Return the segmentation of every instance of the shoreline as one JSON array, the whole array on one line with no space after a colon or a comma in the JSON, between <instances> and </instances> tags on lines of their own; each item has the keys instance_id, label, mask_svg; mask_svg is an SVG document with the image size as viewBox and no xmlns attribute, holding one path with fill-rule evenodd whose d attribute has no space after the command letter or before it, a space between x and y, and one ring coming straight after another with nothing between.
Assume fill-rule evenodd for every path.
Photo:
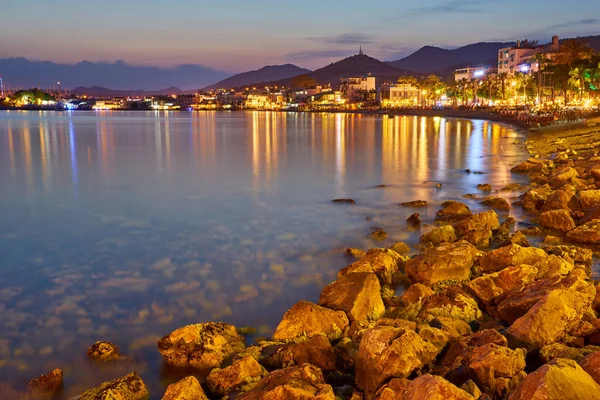
<instances>
[{"instance_id":1,"label":"shoreline","mask_svg":"<svg viewBox=\"0 0 600 400\"><path fill-rule=\"evenodd\" d=\"M272 338L246 348L241 330L226 324L209 322L183 327L162 338L157 344L165 364L209 370L208 377L202 384L192 375L170 386L164 398L182 388L193 388L196 398L204 398L204 390L215 398L231 395L244 399L281 395L292 382L302 394L316 393L323 399L334 399L334 394L344 399L422 399L444 392L461 399L502 398L511 394L511 399L524 400L531 394L549 388L530 377L533 371L551 371L548 379L554 379L566 370L570 379L585 383L580 390L590 390L596 377L584 366L600 360L600 331L600 301L596 293L600 286L591 280L588 269L593 253L572 248L572 243L562 240L560 231L574 231L584 224L573 227L600 204L600 197L582 196L582 192L600 190L600 159L591 154L599 149L600 128L578 124L528 131L524 145L532 157L515 167L515 172L530 173L530 190L523 195L522 206L547 221L535 226L544 229L550 241L540 248L529 245L527 238L538 234L533 228L512 233L510 218L501 221L493 208L504 210L507 205L490 198L490 210L473 215L467 205L451 199L436 213L435 226L423 242L432 244L412 258L400 242L390 248L355 252L357 260L339 271L337 280L325 287L318 302L300 301L285 313ZM143 398L145 385L136 373L110 383L127 394L133 389L125 383L136 382L137 398ZM402 296L395 296L391 288L405 283L406 291ZM561 294L561 309L551 301L552 293ZM219 342L219 349L207 349L205 344ZM183 336L195 339L184 343L179 340ZM441 117L479 119L459 115ZM541 288L549 295L541 296L535 291ZM426 397L409 397L419 391ZM488 371L505 371L500 374L489 375ZM560 152L553 160L549 158L553 152ZM368 114L393 114L388 111ZM101 354L115 353L113 348Z\"/></svg>"}]
</instances>

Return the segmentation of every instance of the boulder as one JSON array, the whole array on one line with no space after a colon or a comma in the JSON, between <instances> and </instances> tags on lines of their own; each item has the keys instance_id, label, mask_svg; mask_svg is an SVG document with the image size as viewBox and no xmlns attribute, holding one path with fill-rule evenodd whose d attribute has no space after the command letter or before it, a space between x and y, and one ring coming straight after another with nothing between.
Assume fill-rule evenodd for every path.
<instances>
[{"instance_id":1,"label":"boulder","mask_svg":"<svg viewBox=\"0 0 600 400\"><path fill-rule=\"evenodd\" d=\"M110 342L98 341L88 348L87 352L87 356L91 359L98 361L110 361L118 359L120 356L120 350L117 346Z\"/></svg>"},{"instance_id":2,"label":"boulder","mask_svg":"<svg viewBox=\"0 0 600 400\"><path fill-rule=\"evenodd\" d=\"M568 346L563 343L556 343L548 345L542 347L539 352L540 359L545 363L547 363L555 359L561 358L566 359L571 359L580 362L584 357L600 350L600 347L596 346L588 346L581 348Z\"/></svg>"},{"instance_id":3,"label":"boulder","mask_svg":"<svg viewBox=\"0 0 600 400\"><path fill-rule=\"evenodd\" d=\"M409 286L401 297L401 303L405 306L418 302L422 299L426 297L430 296L434 294L433 290L427 286L417 283Z\"/></svg>"},{"instance_id":4,"label":"boulder","mask_svg":"<svg viewBox=\"0 0 600 400\"><path fill-rule=\"evenodd\" d=\"M411 252L410 247L405 243L401 242L397 242L390 246L389 248L398 254L406 254Z\"/></svg>"},{"instance_id":5,"label":"boulder","mask_svg":"<svg viewBox=\"0 0 600 400\"><path fill-rule=\"evenodd\" d=\"M595 352L590 354L583 358L579 363L582 369L586 372L600 385L600 351Z\"/></svg>"},{"instance_id":6,"label":"boulder","mask_svg":"<svg viewBox=\"0 0 600 400\"><path fill-rule=\"evenodd\" d=\"M578 224L581 225L596 219L600 219L600 206L594 206L587 210L582 217L578 220Z\"/></svg>"},{"instance_id":7,"label":"boulder","mask_svg":"<svg viewBox=\"0 0 600 400\"><path fill-rule=\"evenodd\" d=\"M63 371L57 368L50 372L42 375L29 381L29 390L34 398L52 398L61 390L63 383Z\"/></svg>"},{"instance_id":8,"label":"boulder","mask_svg":"<svg viewBox=\"0 0 600 400\"><path fill-rule=\"evenodd\" d=\"M511 378L515 376L525 369L526 365L525 358L527 353L525 349L519 349L513 350L507 347L492 343L474 348L466 357L464 363L473 379L474 379L482 385L500 393L496 380L499 378Z\"/></svg>"},{"instance_id":9,"label":"boulder","mask_svg":"<svg viewBox=\"0 0 600 400\"><path fill-rule=\"evenodd\" d=\"M573 269L574 265L571 260L567 260L561 257L551 254L546 258L542 260L535 265L538 271L536 279L548 278L550 277L569 274Z\"/></svg>"},{"instance_id":10,"label":"boulder","mask_svg":"<svg viewBox=\"0 0 600 400\"><path fill-rule=\"evenodd\" d=\"M417 333L412 330L387 326L371 328L365 332L360 343L356 361L356 382L359 388L370 394L374 393L384 381L390 378L406 378L414 371L434 360L440 349L421 338Z\"/></svg>"},{"instance_id":11,"label":"boulder","mask_svg":"<svg viewBox=\"0 0 600 400\"><path fill-rule=\"evenodd\" d=\"M576 246L562 245L546 245L542 248L549 254L553 254L565 259L571 259L577 264L590 265L592 261L593 253L591 249L584 248Z\"/></svg>"},{"instance_id":12,"label":"boulder","mask_svg":"<svg viewBox=\"0 0 600 400\"><path fill-rule=\"evenodd\" d=\"M79 400L135 400L146 400L149 396L148 390L145 384L136 372L132 372L124 377L113 380L102 384L98 387L89 390L76 397Z\"/></svg>"},{"instance_id":13,"label":"boulder","mask_svg":"<svg viewBox=\"0 0 600 400\"><path fill-rule=\"evenodd\" d=\"M468 335L472 333L470 325L466 322L460 319L447 317L437 317L430 321L429 320L429 325L432 327L438 328L446 333L450 339L455 339L462 336Z\"/></svg>"},{"instance_id":14,"label":"boulder","mask_svg":"<svg viewBox=\"0 0 600 400\"><path fill-rule=\"evenodd\" d=\"M573 192L560 189L555 191L547 197L541 210L541 211L562 210L569 210L569 203L573 196Z\"/></svg>"},{"instance_id":15,"label":"boulder","mask_svg":"<svg viewBox=\"0 0 600 400\"><path fill-rule=\"evenodd\" d=\"M285 313L274 334L273 339L279 341L290 341L305 336L309 337L324 333L330 338L335 339L339 339L342 335L342 331L349 326L349 319L343 311L334 311L307 301L300 301L293 306Z\"/></svg>"},{"instance_id":16,"label":"boulder","mask_svg":"<svg viewBox=\"0 0 600 400\"><path fill-rule=\"evenodd\" d=\"M408 387L404 395L403 400L475 400L475 398L468 393L452 384L442 377L428 374L424 374L411 382Z\"/></svg>"},{"instance_id":17,"label":"boulder","mask_svg":"<svg viewBox=\"0 0 600 400\"><path fill-rule=\"evenodd\" d=\"M254 357L248 356L241 359L234 361L232 365L222 369L216 368L212 370L206 379L206 387L214 394L223 397L236 390L245 391L251 390L255 384L268 374L264 367L259 364Z\"/></svg>"},{"instance_id":18,"label":"boulder","mask_svg":"<svg viewBox=\"0 0 600 400\"><path fill-rule=\"evenodd\" d=\"M495 211L490 210L485 212L475 214L458 222L453 225L457 234L460 236L464 235L472 231L492 229L492 230L496 230L500 227L500 223L497 215Z\"/></svg>"},{"instance_id":19,"label":"boulder","mask_svg":"<svg viewBox=\"0 0 600 400\"><path fill-rule=\"evenodd\" d=\"M168 386L167 390L161 400L208 400L208 398L205 394L197 378L193 376L189 376L181 380Z\"/></svg>"},{"instance_id":20,"label":"boulder","mask_svg":"<svg viewBox=\"0 0 600 400\"><path fill-rule=\"evenodd\" d=\"M279 352L283 367L287 367L295 365L301 365L307 363L315 366L319 368L323 371L332 371L336 369L336 362L334 349L325 335L316 335L305 341L283 347Z\"/></svg>"},{"instance_id":21,"label":"boulder","mask_svg":"<svg viewBox=\"0 0 600 400\"><path fill-rule=\"evenodd\" d=\"M381 287L378 278L374 273L368 272L362 273L354 273L343 276L331 284L324 288L320 296L318 304L331 309L345 312L350 322L369 319L374 320L378 319L386 311L380 293Z\"/></svg>"},{"instance_id":22,"label":"boulder","mask_svg":"<svg viewBox=\"0 0 600 400\"><path fill-rule=\"evenodd\" d=\"M521 231L517 231L508 238L501 246L501 247L506 246L508 246L512 244L516 244L522 247L531 247L531 246L527 238Z\"/></svg>"},{"instance_id":23,"label":"boulder","mask_svg":"<svg viewBox=\"0 0 600 400\"><path fill-rule=\"evenodd\" d=\"M472 214L471 211L467 205L461 202L455 201L447 201L442 204L442 209L436 213L436 221L455 221Z\"/></svg>"},{"instance_id":24,"label":"boulder","mask_svg":"<svg viewBox=\"0 0 600 400\"><path fill-rule=\"evenodd\" d=\"M481 229L473 230L469 232L462 236L462 240L464 240L473 245L477 247L489 247L491 241L493 237L493 230L487 225Z\"/></svg>"},{"instance_id":25,"label":"boulder","mask_svg":"<svg viewBox=\"0 0 600 400\"><path fill-rule=\"evenodd\" d=\"M567 238L573 241L578 243L589 244L600 244L600 219L596 219L579 226L571 231L567 233Z\"/></svg>"},{"instance_id":26,"label":"boulder","mask_svg":"<svg viewBox=\"0 0 600 400\"><path fill-rule=\"evenodd\" d=\"M517 343L522 343L529 348L538 348L559 341L580 322L584 313L590 306L595 295L595 289L593 285L581 280L577 279L571 286L553 290L536 302L523 316L519 318L507 329L506 334L513 338Z\"/></svg>"},{"instance_id":27,"label":"boulder","mask_svg":"<svg viewBox=\"0 0 600 400\"><path fill-rule=\"evenodd\" d=\"M158 349L167 364L182 367L187 366L204 369L210 369L219 367L226 361L245 348L245 338L238 334L234 326L223 323L208 322L199 324L189 325L178 329L160 339L158 343Z\"/></svg>"},{"instance_id":28,"label":"boulder","mask_svg":"<svg viewBox=\"0 0 600 400\"><path fill-rule=\"evenodd\" d=\"M321 370L314 366L309 364L304 364L300 366L294 366L274 371L257 383L253 390L238 395L235 399L242 400L278 400L282 399L313 400L335 400L335 395L332 387L325 383Z\"/></svg>"},{"instance_id":29,"label":"boulder","mask_svg":"<svg viewBox=\"0 0 600 400\"><path fill-rule=\"evenodd\" d=\"M528 190L526 193L520 196L521 200L521 206L526 210L530 211L534 211L541 210L547 198L552 192L550 189L543 187Z\"/></svg>"},{"instance_id":30,"label":"boulder","mask_svg":"<svg viewBox=\"0 0 600 400\"><path fill-rule=\"evenodd\" d=\"M503 210L510 210L510 205L507 200L501 197L489 197L480 202L480 204L487 206L494 209Z\"/></svg>"},{"instance_id":31,"label":"boulder","mask_svg":"<svg viewBox=\"0 0 600 400\"><path fill-rule=\"evenodd\" d=\"M551 184L555 187L560 187L569 182L574 178L580 177L576 169L566 166L561 168L555 169L550 175L550 180Z\"/></svg>"},{"instance_id":32,"label":"boulder","mask_svg":"<svg viewBox=\"0 0 600 400\"><path fill-rule=\"evenodd\" d=\"M507 347L507 339L495 330L489 329L485 329L468 335L459 337L450 343L447 350L443 354L439 363L440 372L444 374L449 371L465 366L465 361L476 348L490 344Z\"/></svg>"},{"instance_id":33,"label":"boulder","mask_svg":"<svg viewBox=\"0 0 600 400\"><path fill-rule=\"evenodd\" d=\"M568 232L576 227L576 225L568 210L561 209L555 210L546 211L540 214L539 219L542 226L548 229L552 229L557 230L563 232Z\"/></svg>"},{"instance_id":34,"label":"boulder","mask_svg":"<svg viewBox=\"0 0 600 400\"><path fill-rule=\"evenodd\" d=\"M429 231L423 234L420 238L420 242L424 244L432 244L433 246L437 246L443 243L448 242L455 242L457 239L454 228L450 225L446 225L439 227L435 227Z\"/></svg>"},{"instance_id":35,"label":"boulder","mask_svg":"<svg viewBox=\"0 0 600 400\"><path fill-rule=\"evenodd\" d=\"M558 359L544 365L534 372L528 375L510 396L508 400L600 400L600 387L574 360Z\"/></svg>"},{"instance_id":36,"label":"boulder","mask_svg":"<svg viewBox=\"0 0 600 400\"><path fill-rule=\"evenodd\" d=\"M471 268L479 254L478 250L466 241L461 241L456 243L446 243L432 249L427 249L420 255L410 260L405 263L405 272L409 280L414 283L422 283L427 285L431 285L441 281L450 280L455 280L460 281L469 279L471 272Z\"/></svg>"},{"instance_id":37,"label":"boulder","mask_svg":"<svg viewBox=\"0 0 600 400\"><path fill-rule=\"evenodd\" d=\"M351 264L339 271L338 275L338 279L343 276L351 273L360 272L371 272L376 274L382 284L387 285L392 285L394 282L399 271L398 265L405 259L394 251L389 249L372 249L361 259Z\"/></svg>"},{"instance_id":38,"label":"boulder","mask_svg":"<svg viewBox=\"0 0 600 400\"><path fill-rule=\"evenodd\" d=\"M404 400L404 395L410 383L409 379L401 378L394 378L380 388L377 392L375 396L375 400Z\"/></svg>"},{"instance_id":39,"label":"boulder","mask_svg":"<svg viewBox=\"0 0 600 400\"><path fill-rule=\"evenodd\" d=\"M414 213L408 217L406 221L407 223L407 229L410 230L415 230L419 228L422 222L420 218L420 214L418 213Z\"/></svg>"},{"instance_id":40,"label":"boulder","mask_svg":"<svg viewBox=\"0 0 600 400\"><path fill-rule=\"evenodd\" d=\"M508 245L495 250L490 251L483 256L480 260L480 267L483 272L496 272L508 267L522 264L533 265L545 258L547 255L543 250L533 247L523 247L516 244Z\"/></svg>"},{"instance_id":41,"label":"boulder","mask_svg":"<svg viewBox=\"0 0 600 400\"><path fill-rule=\"evenodd\" d=\"M585 212L593 208L600 205L600 190L584 190L579 192L579 203L583 212Z\"/></svg>"},{"instance_id":42,"label":"boulder","mask_svg":"<svg viewBox=\"0 0 600 400\"><path fill-rule=\"evenodd\" d=\"M424 299L422 305L418 318L420 320L428 321L438 317L456 318L469 323L482 318L482 313L478 306L476 301L471 297L458 285L453 285L444 288L442 291Z\"/></svg>"},{"instance_id":43,"label":"boulder","mask_svg":"<svg viewBox=\"0 0 600 400\"><path fill-rule=\"evenodd\" d=\"M475 279L465 284L467 291L475 296L480 302L486 306L494 303L494 300L508 292L524 284L534 281L538 272L537 268L527 265L521 265L519 266L509 267L501 271L483 276Z\"/></svg>"}]
</instances>

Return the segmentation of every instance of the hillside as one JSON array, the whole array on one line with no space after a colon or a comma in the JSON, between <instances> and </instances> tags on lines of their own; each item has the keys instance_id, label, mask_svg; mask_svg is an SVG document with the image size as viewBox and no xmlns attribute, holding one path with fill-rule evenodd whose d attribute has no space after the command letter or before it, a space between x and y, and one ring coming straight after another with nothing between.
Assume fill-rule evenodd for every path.
<instances>
[{"instance_id":1,"label":"hillside","mask_svg":"<svg viewBox=\"0 0 600 400\"><path fill-rule=\"evenodd\" d=\"M158 90L150 90L146 91L142 90L113 90L98 86L86 87L80 86L70 91L71 94L79 96L84 95L94 97L113 97L136 96L166 95L181 94L185 92L182 89L174 87Z\"/></svg>"},{"instance_id":2,"label":"hillside","mask_svg":"<svg viewBox=\"0 0 600 400\"><path fill-rule=\"evenodd\" d=\"M146 66L133 66L120 61L112 63L103 62L93 63L86 60L76 64L61 64L45 61L33 61L22 58L11 58L7 59L0 59L0 68L5 84L13 88L28 88L33 87L50 88L60 81L61 87L66 89L81 86L99 86L109 88L117 88L123 90L151 90L175 86L185 89L197 89L229 76L230 74L199 65L183 65L173 68L166 68Z\"/></svg>"},{"instance_id":3,"label":"hillside","mask_svg":"<svg viewBox=\"0 0 600 400\"><path fill-rule=\"evenodd\" d=\"M225 79L206 87L206 89L231 88L239 87L252 84L256 82L273 82L312 72L310 70L302 68L292 64L280 65L266 66L259 69L238 74Z\"/></svg>"}]
</instances>

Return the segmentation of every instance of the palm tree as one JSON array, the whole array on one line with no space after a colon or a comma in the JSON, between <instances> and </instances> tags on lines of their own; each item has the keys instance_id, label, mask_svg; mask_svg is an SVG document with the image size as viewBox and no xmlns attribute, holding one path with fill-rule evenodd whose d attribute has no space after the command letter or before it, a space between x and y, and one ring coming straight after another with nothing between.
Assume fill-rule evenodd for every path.
<instances>
[{"instance_id":1,"label":"palm tree","mask_svg":"<svg viewBox=\"0 0 600 400\"><path fill-rule=\"evenodd\" d=\"M506 81L508 77L508 74L505 72L498 74L497 77L500 81L501 85L501 92L502 100L504 101L506 98Z\"/></svg>"},{"instance_id":2,"label":"palm tree","mask_svg":"<svg viewBox=\"0 0 600 400\"><path fill-rule=\"evenodd\" d=\"M593 52L588 41L578 38L576 39L571 39L564 41L556 58L556 62L559 64L565 64L571 66L583 60L591 59Z\"/></svg>"}]
</instances>

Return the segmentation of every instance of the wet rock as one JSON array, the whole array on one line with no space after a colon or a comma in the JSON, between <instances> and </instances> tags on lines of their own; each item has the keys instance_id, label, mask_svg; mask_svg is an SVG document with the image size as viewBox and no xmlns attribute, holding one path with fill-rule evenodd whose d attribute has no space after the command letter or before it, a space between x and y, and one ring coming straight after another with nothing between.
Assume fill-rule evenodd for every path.
<instances>
[{"instance_id":1,"label":"wet rock","mask_svg":"<svg viewBox=\"0 0 600 400\"><path fill-rule=\"evenodd\" d=\"M417 229L421 224L420 214L419 213L415 213L408 217L407 219L407 225L409 229Z\"/></svg>"},{"instance_id":2,"label":"wet rock","mask_svg":"<svg viewBox=\"0 0 600 400\"><path fill-rule=\"evenodd\" d=\"M474 400L475 398L463 390L457 387L441 377L435 375L425 374L412 381L409 385L404 395L403 400L447 400L451 399L456 400Z\"/></svg>"},{"instance_id":3,"label":"wet rock","mask_svg":"<svg viewBox=\"0 0 600 400\"><path fill-rule=\"evenodd\" d=\"M471 293L483 304L487 306L493 304L494 300L500 297L506 293L524 284L534 281L538 272L537 268L527 265L521 265L519 266L509 267L499 272L486 275L475 279L465 284L466 289Z\"/></svg>"},{"instance_id":4,"label":"wet rock","mask_svg":"<svg viewBox=\"0 0 600 400\"><path fill-rule=\"evenodd\" d=\"M501 246L508 246L512 244L516 244L522 247L529 247L531 246L526 236L520 231L518 231L511 235L508 240L504 242Z\"/></svg>"},{"instance_id":5,"label":"wet rock","mask_svg":"<svg viewBox=\"0 0 600 400\"><path fill-rule=\"evenodd\" d=\"M443 243L450 242L455 242L457 239L454 228L450 225L446 225L439 227L435 227L421 236L419 241L424 244L430 243L434 246L437 246Z\"/></svg>"},{"instance_id":6,"label":"wet rock","mask_svg":"<svg viewBox=\"0 0 600 400\"><path fill-rule=\"evenodd\" d=\"M433 361L438 353L438 348L422 339L417 333L411 330L386 326L372 328L365 332L360 343L356 363L356 382L359 388L364 390L368 394L373 393L380 387L381 383L390 378L406 378L414 371Z\"/></svg>"},{"instance_id":7,"label":"wet rock","mask_svg":"<svg viewBox=\"0 0 600 400\"><path fill-rule=\"evenodd\" d=\"M537 169L544 165L540 160L531 158L523 162L516 166L511 169L511 172L520 173L524 173L529 172L535 169Z\"/></svg>"},{"instance_id":8,"label":"wet rock","mask_svg":"<svg viewBox=\"0 0 600 400\"><path fill-rule=\"evenodd\" d=\"M422 299L429 296L433 295L434 291L429 287L419 283L414 284L410 285L401 297L401 303L406 306L418 302Z\"/></svg>"},{"instance_id":9,"label":"wet rock","mask_svg":"<svg viewBox=\"0 0 600 400\"><path fill-rule=\"evenodd\" d=\"M427 207L428 205L427 201L423 200L413 200L415 201L410 201L401 203L402 206L407 207L418 208Z\"/></svg>"},{"instance_id":10,"label":"wet rock","mask_svg":"<svg viewBox=\"0 0 600 400\"><path fill-rule=\"evenodd\" d=\"M600 386L575 361L562 359L558 359L544 365L534 372L528 375L510 396L508 400L563 400L567 399L590 400L600 400Z\"/></svg>"},{"instance_id":11,"label":"wet rock","mask_svg":"<svg viewBox=\"0 0 600 400\"><path fill-rule=\"evenodd\" d=\"M550 189L542 187L538 188L531 189L521 196L521 204L524 209L531 211L541 210L547 198L552 192Z\"/></svg>"},{"instance_id":12,"label":"wet rock","mask_svg":"<svg viewBox=\"0 0 600 400\"><path fill-rule=\"evenodd\" d=\"M295 365L301 365L307 363L315 366L319 368L323 371L331 371L336 369L336 361L334 349L325 335L316 335L303 342L298 343L287 346L281 349L279 353L282 359L282 366L287 367Z\"/></svg>"},{"instance_id":13,"label":"wet rock","mask_svg":"<svg viewBox=\"0 0 600 400\"><path fill-rule=\"evenodd\" d=\"M343 276L331 284L324 288L320 296L318 304L331 309L345 312L350 322L358 320L375 320L382 316L385 310L380 291L381 287L378 278L374 273L367 272L365 273L354 273Z\"/></svg>"},{"instance_id":14,"label":"wet rock","mask_svg":"<svg viewBox=\"0 0 600 400\"><path fill-rule=\"evenodd\" d=\"M600 385L600 350L585 356L579 363L582 369L586 372Z\"/></svg>"},{"instance_id":15,"label":"wet rock","mask_svg":"<svg viewBox=\"0 0 600 400\"><path fill-rule=\"evenodd\" d=\"M360 259L366 255L366 252L362 250L354 248L347 248L346 251L346 253L357 259Z\"/></svg>"},{"instance_id":16,"label":"wet rock","mask_svg":"<svg viewBox=\"0 0 600 400\"><path fill-rule=\"evenodd\" d=\"M274 371L257 383L253 390L240 394L236 399L243 400L268 400L291 399L302 399L335 400L333 388L325 383L321 370L316 367L309 364L302 364L304 365L290 367Z\"/></svg>"},{"instance_id":17,"label":"wet rock","mask_svg":"<svg viewBox=\"0 0 600 400\"><path fill-rule=\"evenodd\" d=\"M461 236L473 231L484 230L490 229L495 230L500 227L498 216L494 210L490 210L485 212L475 214L470 217L466 218L459 222L453 225L458 236Z\"/></svg>"},{"instance_id":18,"label":"wet rock","mask_svg":"<svg viewBox=\"0 0 600 400\"><path fill-rule=\"evenodd\" d=\"M340 270L338 274L338 279L343 276L351 273L362 272L372 272L376 274L383 285L391 285L394 283L399 271L398 265L405 259L397 253L389 249L372 249L361 259Z\"/></svg>"},{"instance_id":19,"label":"wet rock","mask_svg":"<svg viewBox=\"0 0 600 400\"><path fill-rule=\"evenodd\" d=\"M407 379L394 378L380 388L377 392L375 396L375 400L404 400L404 395L410 383L411 382Z\"/></svg>"},{"instance_id":20,"label":"wet rock","mask_svg":"<svg viewBox=\"0 0 600 400\"><path fill-rule=\"evenodd\" d=\"M355 200L347 198L339 198L337 199L333 199L332 201L333 203L344 204L354 204L356 203Z\"/></svg>"},{"instance_id":21,"label":"wet rock","mask_svg":"<svg viewBox=\"0 0 600 400\"><path fill-rule=\"evenodd\" d=\"M560 210L569 210L569 203L573 196L573 192L568 192L564 190L556 190L551 194L547 197L541 210L541 211Z\"/></svg>"},{"instance_id":22,"label":"wet rock","mask_svg":"<svg viewBox=\"0 0 600 400\"><path fill-rule=\"evenodd\" d=\"M569 211L562 209L558 210L553 210L544 212L540 214L539 219L542 226L548 229L552 229L557 230L563 232L568 232L576 227L576 225L574 221L570 215Z\"/></svg>"},{"instance_id":23,"label":"wet rock","mask_svg":"<svg viewBox=\"0 0 600 400\"><path fill-rule=\"evenodd\" d=\"M410 260L405 263L405 272L409 280L414 283L422 283L427 285L431 285L441 281L450 280L462 281L470 278L471 268L479 255L479 251L473 246L464 240L457 243L446 243L432 249L427 249L420 255Z\"/></svg>"},{"instance_id":24,"label":"wet rock","mask_svg":"<svg viewBox=\"0 0 600 400\"><path fill-rule=\"evenodd\" d=\"M600 190L584 190L579 192L579 203L583 212L585 212L593 208L600 205Z\"/></svg>"},{"instance_id":25,"label":"wet rock","mask_svg":"<svg viewBox=\"0 0 600 400\"><path fill-rule=\"evenodd\" d=\"M42 375L29 381L29 391L34 398L52 398L61 390L63 382L63 371L60 369L54 369L53 371Z\"/></svg>"},{"instance_id":26,"label":"wet rock","mask_svg":"<svg viewBox=\"0 0 600 400\"><path fill-rule=\"evenodd\" d=\"M480 260L480 267L483 272L496 272L501 270L510 266L520 265L524 264L531 265L535 264L548 256L543 250L533 247L522 247L516 244L508 245L495 250L490 251L483 256Z\"/></svg>"},{"instance_id":27,"label":"wet rock","mask_svg":"<svg viewBox=\"0 0 600 400\"><path fill-rule=\"evenodd\" d=\"M387 239L388 235L383 229L379 228L373 228L373 230L370 235L371 238L378 241L382 241L386 239Z\"/></svg>"},{"instance_id":28,"label":"wet rock","mask_svg":"<svg viewBox=\"0 0 600 400\"><path fill-rule=\"evenodd\" d=\"M507 200L501 197L491 197L483 200L480 204L496 209L501 210L510 210L510 205Z\"/></svg>"},{"instance_id":29,"label":"wet rock","mask_svg":"<svg viewBox=\"0 0 600 400\"><path fill-rule=\"evenodd\" d=\"M573 282L570 286L563 284L562 288L553 290L539 300L521 317L516 320L506 331L517 343L522 343L530 348L539 348L545 345L554 343L560 340L579 323L586 309L590 306L595 295L595 289L593 285L578 279L574 280L567 277L562 282Z\"/></svg>"},{"instance_id":30,"label":"wet rock","mask_svg":"<svg viewBox=\"0 0 600 400\"><path fill-rule=\"evenodd\" d=\"M410 247L406 244L402 242L397 242L390 246L390 249L400 255L410 253Z\"/></svg>"},{"instance_id":31,"label":"wet rock","mask_svg":"<svg viewBox=\"0 0 600 400\"><path fill-rule=\"evenodd\" d=\"M167 390L161 400L208 400L197 378L193 376L189 376L181 380L168 386Z\"/></svg>"},{"instance_id":32,"label":"wet rock","mask_svg":"<svg viewBox=\"0 0 600 400\"><path fill-rule=\"evenodd\" d=\"M132 372L125 376L102 384L98 387L89 390L77 397L77 400L94 400L103 399L126 400L146 400L149 396L148 390L145 384L136 372Z\"/></svg>"},{"instance_id":33,"label":"wet rock","mask_svg":"<svg viewBox=\"0 0 600 400\"><path fill-rule=\"evenodd\" d=\"M525 349L519 349L513 350L507 347L491 343L474 348L472 352L468 354L464 362L468 369L471 376L484 386L490 388L499 394L502 392L503 381L497 382L498 378L512 378L524 370L526 366L525 358L527 353Z\"/></svg>"},{"instance_id":34,"label":"wet rock","mask_svg":"<svg viewBox=\"0 0 600 400\"><path fill-rule=\"evenodd\" d=\"M460 219L472 215L471 211L467 205L461 202L455 201L447 201L442 204L442 209L436 213L436 221L455 221Z\"/></svg>"},{"instance_id":35,"label":"wet rock","mask_svg":"<svg viewBox=\"0 0 600 400\"><path fill-rule=\"evenodd\" d=\"M574 168L568 166L564 166L566 167L559 168L553 171L550 175L550 180L551 184L555 187L560 187L569 182L574 178L580 177L578 173Z\"/></svg>"},{"instance_id":36,"label":"wet rock","mask_svg":"<svg viewBox=\"0 0 600 400\"><path fill-rule=\"evenodd\" d=\"M492 229L487 225L481 229L473 230L467 233L460 238L465 241L466 241L476 247L489 247L491 241L494 235Z\"/></svg>"},{"instance_id":37,"label":"wet rock","mask_svg":"<svg viewBox=\"0 0 600 400\"><path fill-rule=\"evenodd\" d=\"M561 257L554 255L549 255L549 256L536 264L535 263L535 267L539 270L537 274L536 279L548 278L556 276L565 275L569 274L573 270L574 266L572 262L568 261Z\"/></svg>"},{"instance_id":38,"label":"wet rock","mask_svg":"<svg viewBox=\"0 0 600 400\"><path fill-rule=\"evenodd\" d=\"M225 396L234 391L238 390L243 391L247 391L252 389L254 385L268 374L266 370L252 357L248 356L236 361L231 365L223 369L217 368L212 370L206 379L206 386L212 393L221 397Z\"/></svg>"},{"instance_id":39,"label":"wet rock","mask_svg":"<svg viewBox=\"0 0 600 400\"><path fill-rule=\"evenodd\" d=\"M478 190L486 192L491 192L492 190L492 186L489 184L478 184L477 187Z\"/></svg>"},{"instance_id":40,"label":"wet rock","mask_svg":"<svg viewBox=\"0 0 600 400\"><path fill-rule=\"evenodd\" d=\"M245 348L245 340L243 336L239 335L235 327L231 325L223 323L208 322L208 323L190 325L180 328L165 336L158 341L158 349L167 364L181 367L186 366L210 369L220 367L222 363Z\"/></svg>"},{"instance_id":41,"label":"wet rock","mask_svg":"<svg viewBox=\"0 0 600 400\"><path fill-rule=\"evenodd\" d=\"M482 314L475 300L470 296L458 285L454 285L443 288L445 289L431 296L426 297L423 301L422 307L418 316L420 320L428 321L437 317L444 317L460 319L468 323L481 318Z\"/></svg>"},{"instance_id":42,"label":"wet rock","mask_svg":"<svg viewBox=\"0 0 600 400\"><path fill-rule=\"evenodd\" d=\"M600 244L600 219L595 219L577 227L567 233L567 238L573 241L578 243L591 244Z\"/></svg>"},{"instance_id":43,"label":"wet rock","mask_svg":"<svg viewBox=\"0 0 600 400\"><path fill-rule=\"evenodd\" d=\"M303 336L310 337L323 333L332 339L339 339L342 335L342 330L349 326L349 319L343 311L335 311L317 305L307 301L300 301L290 308L284 315L273 336L273 340L284 341L289 341Z\"/></svg>"},{"instance_id":44,"label":"wet rock","mask_svg":"<svg viewBox=\"0 0 600 400\"><path fill-rule=\"evenodd\" d=\"M91 359L99 361L110 361L118 359L120 356L120 350L117 346L110 342L98 341L88 348L87 352L87 356Z\"/></svg>"}]
</instances>

